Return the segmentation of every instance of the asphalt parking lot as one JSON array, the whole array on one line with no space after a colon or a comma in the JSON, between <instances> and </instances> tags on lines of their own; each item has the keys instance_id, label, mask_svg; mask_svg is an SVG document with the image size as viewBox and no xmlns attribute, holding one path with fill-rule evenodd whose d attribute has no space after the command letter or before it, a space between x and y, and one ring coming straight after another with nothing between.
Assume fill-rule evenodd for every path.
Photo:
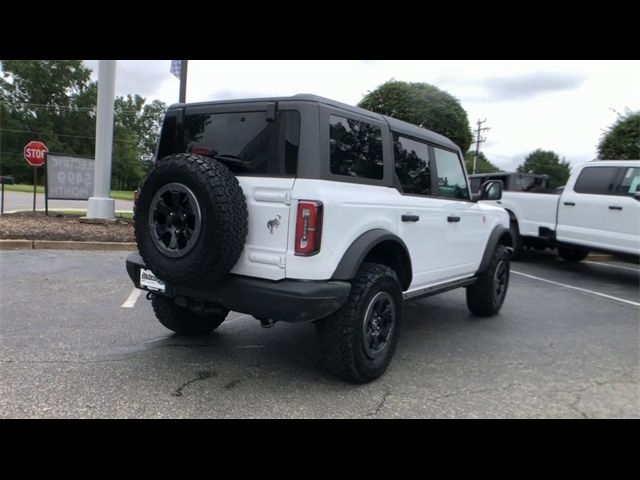
<instances>
[{"instance_id":1,"label":"asphalt parking lot","mask_svg":"<svg viewBox=\"0 0 640 480\"><path fill-rule=\"evenodd\" d=\"M254 318L235 313L210 337L193 339L176 336L158 324L143 294L131 308L122 307L133 289L124 269L125 252L0 251L0 357L2 377L0 384L0 418L118 417L229 418L640 418L640 277L638 266L604 258L571 265L549 254L533 254L521 262L513 263L509 293L500 315L486 320L469 314L462 289L408 304L396 356L384 377L360 387L338 381L324 371L314 326L307 324L280 324L264 330Z\"/></svg>"}]
</instances>

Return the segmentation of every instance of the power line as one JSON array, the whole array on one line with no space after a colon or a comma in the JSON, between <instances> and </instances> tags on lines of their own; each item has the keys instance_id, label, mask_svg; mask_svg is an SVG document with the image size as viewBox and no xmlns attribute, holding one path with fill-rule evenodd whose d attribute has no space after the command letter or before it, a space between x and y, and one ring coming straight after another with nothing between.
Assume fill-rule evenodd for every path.
<instances>
[{"instance_id":1,"label":"power line","mask_svg":"<svg viewBox=\"0 0 640 480\"><path fill-rule=\"evenodd\" d=\"M53 104L41 104L25 102L3 102L7 105L13 106L18 105L26 105L35 107L46 108L58 109L78 111L83 111L96 112L96 107L80 107L74 106L72 107ZM142 111L131 111L125 110L118 113L142 113Z\"/></svg>"},{"instance_id":2,"label":"power line","mask_svg":"<svg viewBox=\"0 0 640 480\"><path fill-rule=\"evenodd\" d=\"M42 132L27 130L2 129L0 127L0 131L5 131L19 133L28 133L42 135L51 135L65 137L80 138L87 139L91 139L95 140L95 136L86 136L65 134L61 134L53 132ZM140 142L135 142L124 140L114 140L115 142L124 143L134 144L138 144Z\"/></svg>"}]
</instances>

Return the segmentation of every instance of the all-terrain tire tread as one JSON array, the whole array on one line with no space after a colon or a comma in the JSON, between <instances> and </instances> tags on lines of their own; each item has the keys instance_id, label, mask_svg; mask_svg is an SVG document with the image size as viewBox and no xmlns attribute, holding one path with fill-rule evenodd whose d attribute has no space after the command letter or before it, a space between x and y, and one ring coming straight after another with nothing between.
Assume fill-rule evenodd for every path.
<instances>
[{"instance_id":1,"label":"all-terrain tire tread","mask_svg":"<svg viewBox=\"0 0 640 480\"><path fill-rule=\"evenodd\" d=\"M148 212L137 212L134 231L140 254L145 262L161 279L182 283L191 283L203 280L215 282L228 273L235 265L243 251L248 231L248 211L245 196L235 175L224 165L216 160L203 156L184 153L174 155L159 160L144 182L140 190L141 197L145 191L145 186L170 169L186 169L196 178L204 178L203 185L207 195L206 203L213 206L210 217L217 228L202 229L200 234L205 236L199 243L203 245L198 254L198 262L181 262L178 268L166 269L152 261L147 249L155 248L149 237L147 222Z\"/></svg>"},{"instance_id":2,"label":"all-terrain tire tread","mask_svg":"<svg viewBox=\"0 0 640 480\"><path fill-rule=\"evenodd\" d=\"M382 279L392 279L399 287L399 283L396 273L388 266L372 263L364 263L361 268L358 275L353 281L348 300L342 308L324 320L320 330L323 335L322 341L326 364L330 372L344 380L356 383L364 383L372 380L380 375L387 367L391 360L398 337L402 309L400 304L396 316L396 332L384 365L373 372L366 369L358 361L357 352L359 335L356 329L360 329L363 304L364 299L376 282Z\"/></svg>"},{"instance_id":3,"label":"all-terrain tire tread","mask_svg":"<svg viewBox=\"0 0 640 480\"><path fill-rule=\"evenodd\" d=\"M493 274L501 258L507 262L507 269L508 267L509 255L506 247L502 244L498 244L488 267L478 278L475 284L466 288L466 299L469 310L473 313L479 316L489 317L497 314L502 305L494 305L492 294L493 284Z\"/></svg>"},{"instance_id":4,"label":"all-terrain tire tread","mask_svg":"<svg viewBox=\"0 0 640 480\"><path fill-rule=\"evenodd\" d=\"M200 315L186 308L178 306L170 299L159 296L152 297L152 307L156 316L162 325L171 330L179 334L187 336L196 336L209 334L223 323L228 313Z\"/></svg>"}]
</instances>

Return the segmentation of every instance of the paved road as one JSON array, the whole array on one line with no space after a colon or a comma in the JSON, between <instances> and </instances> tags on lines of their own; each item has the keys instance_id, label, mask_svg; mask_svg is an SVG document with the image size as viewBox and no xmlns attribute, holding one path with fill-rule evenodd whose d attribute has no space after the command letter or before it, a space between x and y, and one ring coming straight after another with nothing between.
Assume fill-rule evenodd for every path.
<instances>
[{"instance_id":1,"label":"paved road","mask_svg":"<svg viewBox=\"0 0 640 480\"><path fill-rule=\"evenodd\" d=\"M33 193L29 193L12 191L5 191L5 204L4 211L21 210L31 210L33 207ZM61 200L49 200L49 209L86 209L88 205L88 201ZM115 210L132 211L134 202L126 200L115 200ZM36 209L45 209L45 203L44 194L37 194L36 203Z\"/></svg>"},{"instance_id":2,"label":"paved road","mask_svg":"<svg viewBox=\"0 0 640 480\"><path fill-rule=\"evenodd\" d=\"M192 340L173 335L155 320L148 302L141 296L133 308L120 307L133 289L124 271L124 252L41 251L0 252L0 318L1 348L0 417L203 417L472 418L597 418L640 417L639 388L639 274L636 266L617 262L587 263L571 266L551 256L540 255L514 265L510 288L502 313L493 319L474 318L466 309L463 291L453 291L408 305L396 356L384 377L360 387L338 381L324 371L314 328L307 324L281 324L265 331L255 319L235 313L211 336Z\"/></svg>"}]
</instances>

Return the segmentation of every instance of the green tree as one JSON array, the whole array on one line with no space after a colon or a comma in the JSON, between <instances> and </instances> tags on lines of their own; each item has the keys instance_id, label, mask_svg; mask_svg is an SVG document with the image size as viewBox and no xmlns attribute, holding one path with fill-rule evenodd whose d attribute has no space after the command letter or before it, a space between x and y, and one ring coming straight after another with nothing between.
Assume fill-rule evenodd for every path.
<instances>
[{"instance_id":1,"label":"green tree","mask_svg":"<svg viewBox=\"0 0 640 480\"><path fill-rule=\"evenodd\" d=\"M556 152L537 149L528 155L522 164L517 168L517 172L524 173L544 174L549 175L549 188L554 188L565 185L570 175L570 164L563 157L562 161Z\"/></svg>"},{"instance_id":2,"label":"green tree","mask_svg":"<svg viewBox=\"0 0 640 480\"><path fill-rule=\"evenodd\" d=\"M154 155L166 106L163 102L156 100L146 105L146 98L137 95L128 95L124 97L116 97L114 105L114 147L112 177L112 184L114 188L127 190L136 188L151 165L151 161Z\"/></svg>"},{"instance_id":3,"label":"green tree","mask_svg":"<svg viewBox=\"0 0 640 480\"><path fill-rule=\"evenodd\" d=\"M95 151L95 136L97 84L90 81L91 71L80 61L33 60L29 61L1 61L0 65L2 72L0 78L0 174L14 175L17 182L30 182L32 177L31 169L22 158L22 148L30 140L40 140L46 143L50 151L72 154L93 156ZM148 168L155 151L160 128L166 105L158 100L149 103L138 95L115 98L114 109L114 135L112 181L114 187L125 189L135 188Z\"/></svg>"},{"instance_id":4,"label":"green tree","mask_svg":"<svg viewBox=\"0 0 640 480\"><path fill-rule=\"evenodd\" d=\"M467 114L457 99L448 93L432 85L425 83L408 83L392 79L366 94L358 105L362 108L399 119L428 129L445 136L452 140L464 153L468 150L472 141L472 135Z\"/></svg>"},{"instance_id":5,"label":"green tree","mask_svg":"<svg viewBox=\"0 0 640 480\"><path fill-rule=\"evenodd\" d=\"M0 79L0 103L3 107L0 112L0 171L6 174L14 175L19 182L30 181L32 174L31 169L22 158L22 148L30 140L40 140L46 143L50 151L65 152L88 155L92 154L95 119L95 84L90 82L91 71L83 65L81 61L72 60L64 61L49 60L43 61L26 61L6 60L1 62L2 72Z\"/></svg>"},{"instance_id":6,"label":"green tree","mask_svg":"<svg viewBox=\"0 0 640 480\"><path fill-rule=\"evenodd\" d=\"M602 137L597 147L599 159L612 160L631 160L640 159L640 111L633 112L628 110L625 115L618 114L618 119L606 131Z\"/></svg>"},{"instance_id":7,"label":"green tree","mask_svg":"<svg viewBox=\"0 0 640 480\"><path fill-rule=\"evenodd\" d=\"M487 159L483 152L479 152L478 157L476 163L476 173L491 173L500 171L500 168L499 168ZM468 151L465 155L465 163L468 174L473 174L473 166L475 151Z\"/></svg>"}]
</instances>

